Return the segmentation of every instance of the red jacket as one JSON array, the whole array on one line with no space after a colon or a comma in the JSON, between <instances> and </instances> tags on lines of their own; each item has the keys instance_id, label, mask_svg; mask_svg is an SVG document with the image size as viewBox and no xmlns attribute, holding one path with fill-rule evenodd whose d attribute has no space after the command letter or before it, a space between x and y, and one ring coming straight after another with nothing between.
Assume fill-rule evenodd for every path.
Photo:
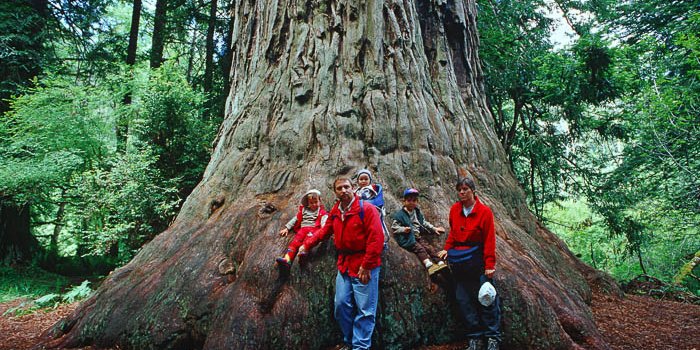
<instances>
[{"instance_id":1,"label":"red jacket","mask_svg":"<svg viewBox=\"0 0 700 350\"><path fill-rule=\"evenodd\" d=\"M357 277L361 265L367 271L382 265L380 255L383 250L384 236L379 214L373 205L364 200L363 205L364 217L362 221L359 215L360 210L359 197L355 195L355 199L343 218L338 206L340 201L334 205L324 226L305 242L306 250L310 249L317 245L320 241L325 239L333 233L335 246L338 253L337 268L342 273L346 273L352 277Z\"/></svg>"},{"instance_id":2,"label":"red jacket","mask_svg":"<svg viewBox=\"0 0 700 350\"><path fill-rule=\"evenodd\" d=\"M304 206L300 204L296 218L297 220L295 224L292 228L295 232L298 232L301 227L301 222L302 224ZM321 221L324 215L328 214L323 206L324 205L320 205L318 215L316 219L315 226L313 227L317 228L321 228Z\"/></svg>"},{"instance_id":3,"label":"red jacket","mask_svg":"<svg viewBox=\"0 0 700 350\"><path fill-rule=\"evenodd\" d=\"M443 249L448 250L453 248L459 250L471 248L469 246L459 246L458 243L463 242L481 242L483 246L485 270L494 269L496 261L495 249L496 245L494 219L493 213L490 208L480 202L479 198L475 197L476 201L472 210L466 218L462 209L462 202L457 202L451 207L449 218L450 230Z\"/></svg>"}]
</instances>

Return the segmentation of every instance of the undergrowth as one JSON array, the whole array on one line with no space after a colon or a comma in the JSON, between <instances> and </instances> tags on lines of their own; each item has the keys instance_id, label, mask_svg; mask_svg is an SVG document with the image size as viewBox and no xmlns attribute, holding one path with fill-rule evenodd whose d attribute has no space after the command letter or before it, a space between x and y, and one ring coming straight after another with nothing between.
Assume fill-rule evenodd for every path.
<instances>
[{"instance_id":1,"label":"undergrowth","mask_svg":"<svg viewBox=\"0 0 700 350\"><path fill-rule=\"evenodd\" d=\"M18 299L23 299L20 304L7 310L3 315L21 315L31 313L37 310L50 307L54 308L63 303L71 303L87 297L92 293L89 280L85 280L78 285L71 286L70 280L63 276L45 271L36 267L13 268L9 267L0 267L0 303Z\"/></svg>"}]
</instances>

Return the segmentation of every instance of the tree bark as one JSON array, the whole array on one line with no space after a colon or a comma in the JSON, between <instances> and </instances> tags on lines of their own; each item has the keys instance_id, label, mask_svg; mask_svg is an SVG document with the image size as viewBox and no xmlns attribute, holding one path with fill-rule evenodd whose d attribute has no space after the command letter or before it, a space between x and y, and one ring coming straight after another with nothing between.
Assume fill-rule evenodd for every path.
<instances>
[{"instance_id":1,"label":"tree bark","mask_svg":"<svg viewBox=\"0 0 700 350\"><path fill-rule=\"evenodd\" d=\"M142 5L142 0L133 0L132 17L130 27L129 41L127 50L126 65L133 66L136 62L138 39L139 30L140 24L140 20Z\"/></svg>"},{"instance_id":2,"label":"tree bark","mask_svg":"<svg viewBox=\"0 0 700 350\"><path fill-rule=\"evenodd\" d=\"M205 68L203 86L204 92L207 93L206 109L204 114L205 118L210 119L215 112L213 108L217 107L213 85L214 69L214 36L217 20L217 0L210 0L210 12L209 14L207 32L205 42Z\"/></svg>"},{"instance_id":3,"label":"tree bark","mask_svg":"<svg viewBox=\"0 0 700 350\"><path fill-rule=\"evenodd\" d=\"M47 334L46 347L95 345L101 347L241 349L291 348L324 348L342 341L332 310L336 257L332 243L321 244L303 268L293 267L290 280L281 279L273 262L290 241L277 235L279 229L293 214L301 193L310 188L322 188L327 208L333 201L330 183L337 174L352 174L359 168L369 167L384 186L389 211L400 210L399 197L406 186L418 187L426 196L421 209L434 224L447 225L448 208L457 199L453 186L458 176L468 175L475 179L481 199L493 209L497 224L498 265L495 279L504 303L504 348L608 349L593 320L589 305L592 285L619 292L614 282L582 263L527 210L525 197L511 171L485 103L482 71L479 64L474 1L314 1L240 1L234 5L232 88L210 162L201 183L188 198L173 225L141 250L131 263L111 273L95 294ZM408 348L457 340L461 325L450 309L448 293L431 292L426 271L416 257L392 242L383 259L377 327L373 344L378 348Z\"/></svg>"},{"instance_id":4,"label":"tree bark","mask_svg":"<svg viewBox=\"0 0 700 350\"><path fill-rule=\"evenodd\" d=\"M213 80L214 64L213 60L214 52L214 36L217 18L217 0L210 0L210 10L206 37L205 42L205 67L203 87L205 92L211 95L213 90Z\"/></svg>"},{"instance_id":5,"label":"tree bark","mask_svg":"<svg viewBox=\"0 0 700 350\"><path fill-rule=\"evenodd\" d=\"M152 36L152 44L150 58L150 67L153 69L159 68L163 61L163 55L165 43L167 16L167 0L157 0L156 2L154 18L154 26Z\"/></svg>"},{"instance_id":6,"label":"tree bark","mask_svg":"<svg viewBox=\"0 0 700 350\"><path fill-rule=\"evenodd\" d=\"M0 198L0 263L7 265L26 264L30 263L34 255L39 249L39 244L35 237L30 233L30 205L26 204L18 206Z\"/></svg>"},{"instance_id":7,"label":"tree bark","mask_svg":"<svg viewBox=\"0 0 700 350\"><path fill-rule=\"evenodd\" d=\"M198 33L196 30L192 30L189 45L188 60L186 72L186 79L192 86L196 87L193 80L194 60L196 52L197 44L197 37Z\"/></svg>"},{"instance_id":8,"label":"tree bark","mask_svg":"<svg viewBox=\"0 0 700 350\"><path fill-rule=\"evenodd\" d=\"M132 17L130 27L129 41L127 49L126 64L132 69L136 62L141 11L142 7L142 0L133 0ZM128 118L124 115L120 113L117 117L116 135L117 143L117 152L123 152L126 150L126 146L128 134ZM123 101L123 105L130 105L132 102L132 93L129 89L124 96ZM133 71L131 73L133 76Z\"/></svg>"},{"instance_id":9,"label":"tree bark","mask_svg":"<svg viewBox=\"0 0 700 350\"><path fill-rule=\"evenodd\" d=\"M53 257L58 256L58 242L60 234L64 225L63 222L65 214L65 207L67 203L65 200L66 190L64 187L61 191L60 201L58 204L58 208L55 219L54 228L50 240L49 248L49 252Z\"/></svg>"},{"instance_id":10,"label":"tree bark","mask_svg":"<svg viewBox=\"0 0 700 350\"><path fill-rule=\"evenodd\" d=\"M226 10L226 18L228 22L224 40L225 49L221 64L222 70L224 87L223 88L223 101L220 101L217 111L221 111L225 110L226 101L229 95L231 86L231 75L230 77L232 62L232 47L234 32L234 22L232 16L235 2L232 0Z\"/></svg>"}]
</instances>

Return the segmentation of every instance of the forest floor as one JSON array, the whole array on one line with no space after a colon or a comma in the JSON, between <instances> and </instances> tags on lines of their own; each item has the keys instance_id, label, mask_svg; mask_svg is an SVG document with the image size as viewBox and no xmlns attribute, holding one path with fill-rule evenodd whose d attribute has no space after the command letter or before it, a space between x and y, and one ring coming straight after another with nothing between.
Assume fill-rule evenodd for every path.
<instances>
[{"instance_id":1,"label":"forest floor","mask_svg":"<svg viewBox=\"0 0 700 350\"><path fill-rule=\"evenodd\" d=\"M658 350L700 350L700 305L657 299L648 296L628 295L622 300L603 294L595 294L592 304L593 313L599 328L613 350L651 349ZM29 349L35 344L42 333L60 319L71 313L78 303L62 305L54 309L41 310L27 315L15 316L3 315L7 310L21 304L20 299L0 304L0 350L18 350ZM437 346L423 347L422 350L449 350L466 348L464 342Z\"/></svg>"}]
</instances>

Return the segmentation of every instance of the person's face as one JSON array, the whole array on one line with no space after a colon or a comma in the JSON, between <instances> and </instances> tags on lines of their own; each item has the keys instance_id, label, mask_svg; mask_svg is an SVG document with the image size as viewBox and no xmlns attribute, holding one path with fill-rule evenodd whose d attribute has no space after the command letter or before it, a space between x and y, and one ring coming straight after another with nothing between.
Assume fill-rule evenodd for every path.
<instances>
[{"instance_id":1,"label":"person's face","mask_svg":"<svg viewBox=\"0 0 700 350\"><path fill-rule=\"evenodd\" d=\"M362 173L358 178L358 184L360 188L370 185L370 179L369 175Z\"/></svg>"},{"instance_id":2,"label":"person's face","mask_svg":"<svg viewBox=\"0 0 700 350\"><path fill-rule=\"evenodd\" d=\"M308 197L307 208L312 211L314 211L318 209L320 205L320 201L319 197L313 196L315 197Z\"/></svg>"},{"instance_id":3,"label":"person's face","mask_svg":"<svg viewBox=\"0 0 700 350\"><path fill-rule=\"evenodd\" d=\"M409 197L405 197L403 200L404 207L410 211L412 211L417 207L418 203L418 197L416 196L407 196Z\"/></svg>"},{"instance_id":4,"label":"person's face","mask_svg":"<svg viewBox=\"0 0 700 350\"><path fill-rule=\"evenodd\" d=\"M460 201L466 204L470 204L475 201L474 193L472 189L467 185L465 184L466 185L461 185L458 189L458 194Z\"/></svg>"},{"instance_id":5,"label":"person's face","mask_svg":"<svg viewBox=\"0 0 700 350\"><path fill-rule=\"evenodd\" d=\"M354 195L350 181L346 180L342 180L335 183L334 187L334 191L337 198L341 200L341 202L346 203L346 204L351 201Z\"/></svg>"}]
</instances>

